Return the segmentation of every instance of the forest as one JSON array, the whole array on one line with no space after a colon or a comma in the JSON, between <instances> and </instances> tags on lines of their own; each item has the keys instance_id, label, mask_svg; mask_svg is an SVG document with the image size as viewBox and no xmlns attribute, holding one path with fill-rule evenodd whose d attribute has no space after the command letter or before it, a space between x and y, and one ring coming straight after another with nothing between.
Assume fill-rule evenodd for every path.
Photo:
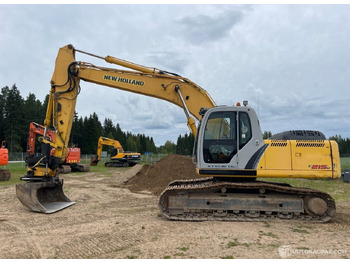
<instances>
[{"instance_id":1,"label":"forest","mask_svg":"<svg viewBox=\"0 0 350 262\"><path fill-rule=\"evenodd\" d=\"M176 145L173 141L168 141L163 145L156 148L153 138L142 134L133 134L129 132L124 132L119 124L114 124L111 119L105 118L102 123L97 114L93 113L88 117L79 117L77 112L74 117L72 131L70 140L70 144L80 148L83 154L95 154L97 150L97 142L99 137L102 136L118 140L126 151L140 152L142 155L146 152L154 153L171 154L175 153L188 155L192 153L194 139L192 134L179 135ZM18 88L14 84L10 89L7 85L1 89L0 100L0 141L6 141L5 146L12 152L25 152L27 147L27 142L30 122L34 122L42 124L45 117L48 100L48 94L43 102L36 98L35 94L31 93L25 98L22 97ZM40 143L36 143L38 148Z\"/></svg>"},{"instance_id":2,"label":"forest","mask_svg":"<svg viewBox=\"0 0 350 262\"><path fill-rule=\"evenodd\" d=\"M153 138L142 134L134 134L122 131L122 127L117 122L115 125L111 119L105 118L102 123L95 112L89 116L82 117L75 113L70 141L70 145L74 145L80 148L83 154L96 154L98 137L103 136L117 140L123 145L124 150L128 151L139 152L143 155L145 152L167 154L171 154L175 153L185 155L191 155L194 143L194 138L191 133L179 136L176 142L168 141L162 146L156 147ZM6 146L10 152L25 152L27 147L28 132L30 123L35 122L42 124L45 117L48 100L48 94L43 102L36 98L35 94L31 93L25 98L22 97L19 90L15 84L10 89L7 85L1 89L0 100L0 142L6 140ZM338 134L329 138L337 141L339 145L340 154L345 155L350 154L350 139L342 137ZM270 131L265 131L263 135L266 139L272 135Z\"/></svg>"}]
</instances>

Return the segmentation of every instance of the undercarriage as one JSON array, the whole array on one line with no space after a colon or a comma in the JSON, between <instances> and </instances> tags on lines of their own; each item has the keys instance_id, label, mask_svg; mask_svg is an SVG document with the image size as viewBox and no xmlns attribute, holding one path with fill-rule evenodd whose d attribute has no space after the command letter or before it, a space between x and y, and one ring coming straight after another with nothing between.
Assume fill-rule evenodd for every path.
<instances>
[{"instance_id":1,"label":"undercarriage","mask_svg":"<svg viewBox=\"0 0 350 262\"><path fill-rule=\"evenodd\" d=\"M136 165L137 163L138 162L128 161L112 161L110 162L106 162L105 165L107 167L131 167Z\"/></svg>"},{"instance_id":2,"label":"undercarriage","mask_svg":"<svg viewBox=\"0 0 350 262\"><path fill-rule=\"evenodd\" d=\"M280 183L273 183L260 181L246 182L219 181L212 178L206 178L202 179L172 181L160 196L159 206L163 216L172 220L197 221L213 220L232 221L264 221L272 219L288 219L319 222L327 222L332 218L336 211L335 203L331 196L323 192L307 188L301 188L293 187L288 184Z\"/></svg>"}]
</instances>

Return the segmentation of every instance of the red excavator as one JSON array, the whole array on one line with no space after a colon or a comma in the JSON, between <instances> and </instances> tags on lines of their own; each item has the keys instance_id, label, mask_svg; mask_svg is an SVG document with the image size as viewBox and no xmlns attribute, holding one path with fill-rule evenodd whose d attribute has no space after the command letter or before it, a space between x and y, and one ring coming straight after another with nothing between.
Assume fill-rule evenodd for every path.
<instances>
[{"instance_id":1,"label":"red excavator","mask_svg":"<svg viewBox=\"0 0 350 262\"><path fill-rule=\"evenodd\" d=\"M27 147L27 152L26 161L27 163L32 162L37 162L37 157L35 157L35 149L36 133L44 136L54 143L56 139L55 136L55 132L49 129L45 129L45 127L35 122L31 122L29 128L29 133ZM76 172L86 172L90 171L90 165L85 165L80 163L80 158L81 154L80 152L80 148L70 147L68 149L68 153L65 158L65 160L59 167L59 173L70 173L71 171ZM55 148L53 148L50 153L51 157L55 155Z\"/></svg>"}]
</instances>

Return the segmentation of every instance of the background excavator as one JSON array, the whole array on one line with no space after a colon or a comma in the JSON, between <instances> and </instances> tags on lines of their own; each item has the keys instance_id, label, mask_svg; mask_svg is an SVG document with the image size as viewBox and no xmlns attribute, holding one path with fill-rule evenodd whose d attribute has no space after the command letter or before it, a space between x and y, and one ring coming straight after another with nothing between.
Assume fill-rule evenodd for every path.
<instances>
[{"instance_id":1,"label":"background excavator","mask_svg":"<svg viewBox=\"0 0 350 262\"><path fill-rule=\"evenodd\" d=\"M8 163L8 150L9 149L5 148L5 141L2 141L2 143L0 149L0 166L6 166ZM6 181L10 179L11 175L10 171L6 169L0 168L0 181Z\"/></svg>"},{"instance_id":2,"label":"background excavator","mask_svg":"<svg viewBox=\"0 0 350 262\"><path fill-rule=\"evenodd\" d=\"M44 137L38 138L42 144L42 159L21 179L28 182L15 185L17 196L22 203L33 211L51 213L75 204L63 194L63 180L57 177L57 168L67 154L67 147L71 130L75 107L80 90L80 80L166 100L182 108L186 114L188 126L196 138L195 152L196 170L201 178L196 180L174 181L162 192L159 201L159 207L163 216L170 219L196 221L209 220L246 221L258 221L274 218L304 220L323 222L330 220L335 212L335 202L327 193L311 189L293 187L288 184L257 181L258 177L271 177L272 175L258 172L258 165L269 144L265 145L256 112L244 102L242 106L216 106L209 94L203 89L188 79L175 74L154 68L149 68L109 56L101 57L75 49L71 44L59 50L52 79L49 101L44 125L48 128L52 124L56 134L56 142L49 141ZM77 51L132 70L123 70L96 66L89 63L76 61L75 56ZM338 178L337 163L333 163L331 172L319 175L316 171L314 178ZM293 178L294 174L276 173L272 176ZM56 147L55 156L50 156L50 147ZM191 115L199 121L197 130L195 121ZM310 177L302 174L297 177Z\"/></svg>"},{"instance_id":3,"label":"background excavator","mask_svg":"<svg viewBox=\"0 0 350 262\"><path fill-rule=\"evenodd\" d=\"M141 155L140 153L130 152L125 152L122 146L119 141L115 140L105 137L100 137L98 141L98 144L97 155L93 155L91 158L90 163L91 166L96 166L100 160L102 151L104 145L111 146L113 146L111 153L110 161L107 161L105 164L106 167L127 167L136 165L141 159Z\"/></svg>"},{"instance_id":4,"label":"background excavator","mask_svg":"<svg viewBox=\"0 0 350 262\"><path fill-rule=\"evenodd\" d=\"M27 146L26 164L30 167L36 164L39 158L35 156L35 148L36 136L37 134L46 136L48 140L49 140L55 143L55 132L47 128L46 131L44 126L34 122L31 122L29 126L29 132ZM69 147L67 150L68 152L66 156L64 161L59 165L58 173L68 173L72 171L75 172L86 172L90 171L89 165L80 163L81 155L80 148L73 147ZM55 148L52 148L50 152L50 156L54 156L55 152Z\"/></svg>"}]
</instances>

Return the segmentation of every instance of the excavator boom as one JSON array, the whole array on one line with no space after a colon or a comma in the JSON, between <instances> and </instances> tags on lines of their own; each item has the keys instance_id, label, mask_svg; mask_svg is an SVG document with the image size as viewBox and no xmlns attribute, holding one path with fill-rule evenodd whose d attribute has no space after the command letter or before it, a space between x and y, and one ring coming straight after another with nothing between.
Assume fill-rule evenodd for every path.
<instances>
[{"instance_id":1,"label":"excavator boom","mask_svg":"<svg viewBox=\"0 0 350 262\"><path fill-rule=\"evenodd\" d=\"M91 166L96 166L100 160L102 151L104 145L110 146L114 147L111 153L111 161L105 163L106 168L107 167L124 167L133 166L137 164L140 159L140 153L129 152L125 152L122 146L119 141L105 137L100 137L98 141L98 144L97 155L93 155L91 158L90 163Z\"/></svg>"},{"instance_id":2,"label":"excavator boom","mask_svg":"<svg viewBox=\"0 0 350 262\"><path fill-rule=\"evenodd\" d=\"M45 137L41 137L42 157L23 178L27 183L17 185L17 192L25 192L19 195L20 201L33 210L46 213L46 203L55 204L53 210L50 204L50 212L54 212L73 204L63 193L63 181L56 176L59 164L67 154L68 143L71 131L77 98L80 92L80 80L144 95L167 101L180 107L184 110L189 128L196 138L196 169L199 176L206 177L192 181L174 181L161 195L159 205L164 216L171 219L184 220L203 220L207 218L221 220L233 220L244 217L244 219L277 217L288 219L304 219L316 221L328 221L335 213L334 200L327 194L306 189L296 189L287 184L258 182L255 178L272 176L259 164L269 145L263 140L258 117L254 110L243 102L244 106L217 106L207 92L187 78L155 68L146 67L110 56L102 57L75 49L71 44L60 49L56 59L55 69L51 82L51 88L44 126L48 129L52 124L56 137L55 143ZM126 70L96 66L87 62L76 61L75 56L76 52L94 56L107 62L126 68ZM50 156L50 149L55 147L55 156ZM194 118L200 122L197 129ZM315 178L324 178L325 176L316 175ZM332 173L331 178L338 177ZM33 198L28 198L29 193Z\"/></svg>"},{"instance_id":3,"label":"excavator boom","mask_svg":"<svg viewBox=\"0 0 350 262\"><path fill-rule=\"evenodd\" d=\"M55 69L52 78L48 104L44 124L45 128L53 127L55 134L55 143L44 136L39 138L42 149L42 155L22 179L28 183L18 184L16 188L17 196L24 205L35 211L46 212L44 202L56 202L54 212L67 207L71 202L68 198L56 197L41 197L51 195L45 191L52 192L55 196L63 195L62 180L57 178L59 165L68 154L68 143L71 132L77 98L80 92L80 80L103 85L165 100L175 104L184 109L191 131L196 135L196 128L195 121L190 115L200 120L199 110L203 107L211 107L216 105L207 92L189 80L180 76L156 69L151 69L109 56L100 58L107 62L126 67L135 71L130 71L99 67L83 62L77 62L75 58L76 51L71 44L60 48L55 63ZM57 184L57 190L52 190L52 184ZM53 147L55 151L54 156L49 155ZM50 207L50 212L54 211Z\"/></svg>"}]
</instances>

